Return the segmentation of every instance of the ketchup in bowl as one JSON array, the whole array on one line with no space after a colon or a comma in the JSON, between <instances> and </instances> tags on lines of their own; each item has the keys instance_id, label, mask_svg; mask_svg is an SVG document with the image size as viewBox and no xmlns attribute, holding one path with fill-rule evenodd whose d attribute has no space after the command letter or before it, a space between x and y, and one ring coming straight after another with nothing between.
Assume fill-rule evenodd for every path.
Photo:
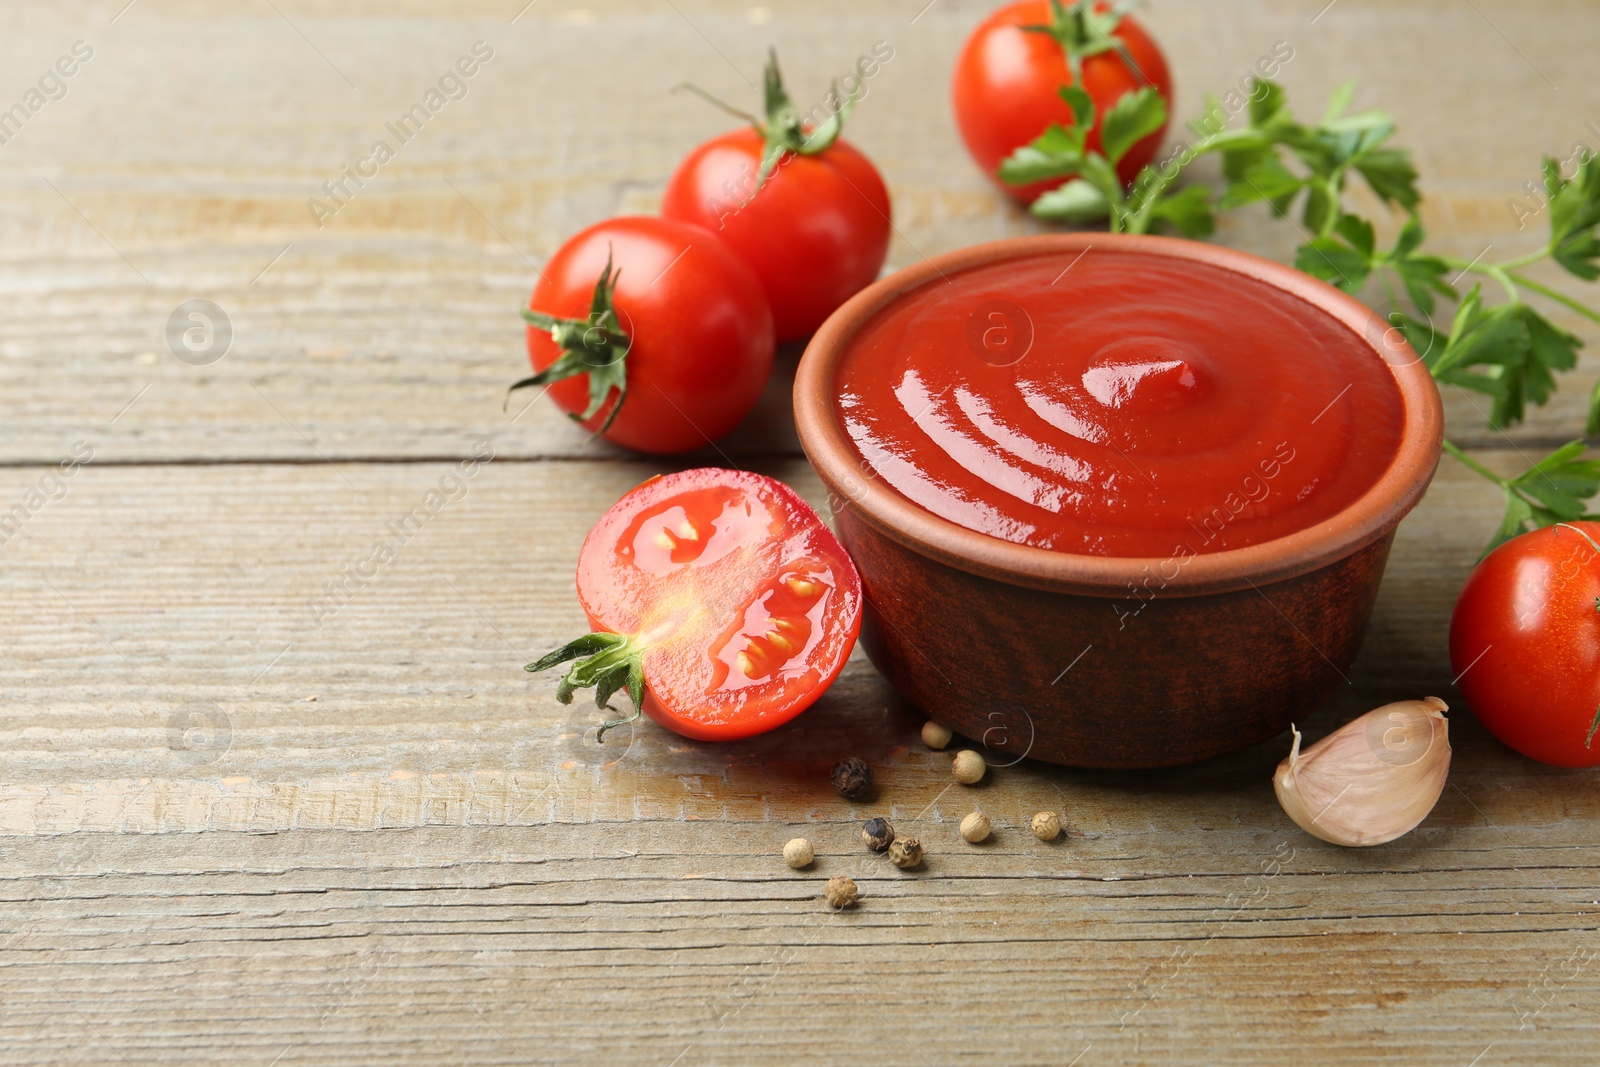
<instances>
[{"instance_id":1,"label":"ketchup in bowl","mask_svg":"<svg viewBox=\"0 0 1600 1067\"><path fill-rule=\"evenodd\" d=\"M1069 553L1124 557L1190 556L1254 545L1326 523L1373 487L1399 452L1406 415L1392 371L1364 337L1283 289L1211 263L1092 247L1080 255L1042 254L982 263L933 281L881 308L851 339L836 368L837 417L864 467L903 497L947 521L1012 543Z\"/></svg>"},{"instance_id":2,"label":"ketchup in bowl","mask_svg":"<svg viewBox=\"0 0 1600 1067\"><path fill-rule=\"evenodd\" d=\"M1443 412L1430 370L1386 321L1345 293L1294 269L1213 245L1145 235L1061 234L1013 238L940 254L872 284L843 305L814 336L798 366L794 389L797 436L829 495L836 528L863 581L862 647L891 684L918 709L1009 762L1024 757L1083 767L1156 768L1206 759L1280 734L1349 679L1399 523L1422 497L1440 457Z\"/></svg>"}]
</instances>

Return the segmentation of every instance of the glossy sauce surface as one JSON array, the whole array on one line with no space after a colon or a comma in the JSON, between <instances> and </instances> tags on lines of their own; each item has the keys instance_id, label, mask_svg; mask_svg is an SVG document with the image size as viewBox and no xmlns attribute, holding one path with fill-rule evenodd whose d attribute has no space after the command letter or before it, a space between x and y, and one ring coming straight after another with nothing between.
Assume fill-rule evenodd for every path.
<instances>
[{"instance_id":1,"label":"glossy sauce surface","mask_svg":"<svg viewBox=\"0 0 1600 1067\"><path fill-rule=\"evenodd\" d=\"M837 370L838 415L866 470L920 507L964 527L1013 542L1065 552L1153 557L1214 552L1258 543L1321 524L1352 503L1375 483L1397 454L1403 423L1402 401L1389 369L1365 340L1320 310L1270 286L1219 267L1161 256L1089 249L1088 253L1054 253L981 266L927 284L880 311L852 340Z\"/></svg>"}]
</instances>

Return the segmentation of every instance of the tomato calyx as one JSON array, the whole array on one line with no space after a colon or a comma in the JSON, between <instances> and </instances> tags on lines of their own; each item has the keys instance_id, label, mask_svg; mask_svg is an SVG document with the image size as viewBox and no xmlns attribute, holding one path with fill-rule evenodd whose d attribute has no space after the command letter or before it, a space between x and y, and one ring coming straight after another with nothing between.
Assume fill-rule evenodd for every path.
<instances>
[{"instance_id":1,"label":"tomato calyx","mask_svg":"<svg viewBox=\"0 0 1600 1067\"><path fill-rule=\"evenodd\" d=\"M625 688L634 706L631 715L605 722L597 729L596 742L603 743L604 732L639 719L642 710L644 681L642 659L645 647L634 638L609 632L592 632L552 651L523 669L531 673L538 673L569 661L575 661L558 685L555 695L561 704L570 704L577 689L594 687L596 707L610 711L609 700L617 692Z\"/></svg>"},{"instance_id":2,"label":"tomato calyx","mask_svg":"<svg viewBox=\"0 0 1600 1067\"><path fill-rule=\"evenodd\" d=\"M609 253L607 263L595 286L589 316L584 319L564 319L527 308L521 310L522 317L531 324L548 331L563 354L542 371L510 386L507 394L526 387L545 386L570 377L587 375L589 379L589 405L583 413L569 416L582 423L599 413L615 389L616 399L594 436L601 436L609 429L622 408L627 393L626 358L633 340L622 328L614 303L614 293L620 270L615 270Z\"/></svg>"},{"instance_id":3,"label":"tomato calyx","mask_svg":"<svg viewBox=\"0 0 1600 1067\"><path fill-rule=\"evenodd\" d=\"M755 189L757 193L787 155L814 156L826 151L837 141L854 108L857 98L856 92L840 98L837 80L831 83L826 119L809 127L784 86L775 48L770 48L764 71L763 101L764 119L727 104L691 83L684 83L680 86L730 114L746 120L763 139L764 149Z\"/></svg>"},{"instance_id":4,"label":"tomato calyx","mask_svg":"<svg viewBox=\"0 0 1600 1067\"><path fill-rule=\"evenodd\" d=\"M1049 23L1021 25L1024 31L1044 34L1054 39L1062 49L1075 84L1082 84L1082 63L1087 58L1114 50L1139 81L1149 84L1149 80L1135 62L1117 32L1122 19L1139 4L1139 0L1120 0L1105 11L1097 11L1092 0L1076 0L1066 5L1061 0L1050 0L1051 18Z\"/></svg>"}]
</instances>

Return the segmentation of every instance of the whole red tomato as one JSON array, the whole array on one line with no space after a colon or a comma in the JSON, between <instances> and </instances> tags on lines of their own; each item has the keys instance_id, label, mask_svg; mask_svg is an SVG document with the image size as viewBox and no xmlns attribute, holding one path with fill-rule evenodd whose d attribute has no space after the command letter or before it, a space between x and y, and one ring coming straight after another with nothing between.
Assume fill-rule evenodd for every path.
<instances>
[{"instance_id":1,"label":"whole red tomato","mask_svg":"<svg viewBox=\"0 0 1600 1067\"><path fill-rule=\"evenodd\" d=\"M1048 0L1020 0L995 10L968 38L957 61L952 88L956 120L967 149L982 170L1011 197L1025 204L1066 181L1065 177L1019 186L1007 185L996 177L1000 163L1018 148L1031 142L1051 124L1073 125L1072 110L1058 93L1062 86L1079 82L1094 102L1097 116L1102 116L1124 94L1152 84L1172 109L1173 87L1164 56L1146 31L1131 16L1114 17L1108 4L1073 3L1059 9ZM1166 125L1136 143L1117 164L1118 175L1127 184L1156 156ZM1099 118L1086 143L1089 150L1100 151ZM1022 27L1055 27L1056 34ZM1081 67L1081 77L1074 76L1073 66Z\"/></svg>"},{"instance_id":2,"label":"whole red tomato","mask_svg":"<svg viewBox=\"0 0 1600 1067\"><path fill-rule=\"evenodd\" d=\"M1492 734L1525 756L1560 767L1600 766L1600 737L1595 733L1600 714L1600 522L1566 523L1520 535L1493 550L1469 576L1454 610L1450 632L1450 659L1469 707Z\"/></svg>"},{"instance_id":3,"label":"whole red tomato","mask_svg":"<svg viewBox=\"0 0 1600 1067\"><path fill-rule=\"evenodd\" d=\"M556 404L594 432L618 444L644 452L670 454L705 445L731 430L754 406L770 375L774 354L772 317L758 279L712 232L685 223L652 217L615 217L588 228L567 241L545 264L523 316L528 319L527 346L536 374L512 387L546 386Z\"/></svg>"},{"instance_id":4,"label":"whole red tomato","mask_svg":"<svg viewBox=\"0 0 1600 1067\"><path fill-rule=\"evenodd\" d=\"M799 714L829 687L847 660L859 630L862 592L854 564L831 531L793 489L771 478L745 471L704 468L656 477L625 495L591 530L580 553L577 571L578 596L595 632L561 647L526 669L536 672L577 660L557 689L558 700L569 703L576 689L593 686L601 708L620 690L628 691L636 712L602 729L635 719L640 711L677 733L704 740L732 740L768 731Z\"/></svg>"},{"instance_id":5,"label":"whole red tomato","mask_svg":"<svg viewBox=\"0 0 1600 1067\"><path fill-rule=\"evenodd\" d=\"M809 116L801 114L784 92L774 57L768 60L766 120L709 140L691 151L668 180L661 208L662 215L711 229L755 272L768 296L779 342L808 336L846 299L875 279L885 260L891 231L891 205L884 181L868 158L837 135L851 104L832 95Z\"/></svg>"}]
</instances>

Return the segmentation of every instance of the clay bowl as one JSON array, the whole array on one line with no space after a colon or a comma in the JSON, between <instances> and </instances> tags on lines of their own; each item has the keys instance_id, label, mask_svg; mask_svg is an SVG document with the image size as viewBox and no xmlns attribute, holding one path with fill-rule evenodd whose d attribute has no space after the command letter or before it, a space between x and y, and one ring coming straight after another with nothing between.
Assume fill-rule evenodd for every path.
<instances>
[{"instance_id":1,"label":"clay bowl","mask_svg":"<svg viewBox=\"0 0 1600 1067\"><path fill-rule=\"evenodd\" d=\"M1429 370L1383 319L1348 295L1293 269L1233 250L1186 240L1099 234L1035 235L945 253L878 281L844 304L814 336L801 360L795 386L795 410L800 442L830 494L836 525L863 578L867 603L861 640L872 661L899 691L930 717L993 749L1067 765L1097 768L1154 768L1189 763L1245 747L1280 733L1323 701L1348 675L1367 627L1396 527L1425 492L1440 456L1443 415ZM836 367L858 329L893 300L965 269L1017 256L1076 256L1088 246L1207 263L1267 283L1349 328L1389 367L1401 397L1404 425L1396 458L1363 496L1319 526L1247 547L1194 556L1173 575L1170 560L1073 554L1018 545L961 527L920 508L875 478L854 452L837 409Z\"/></svg>"}]
</instances>

